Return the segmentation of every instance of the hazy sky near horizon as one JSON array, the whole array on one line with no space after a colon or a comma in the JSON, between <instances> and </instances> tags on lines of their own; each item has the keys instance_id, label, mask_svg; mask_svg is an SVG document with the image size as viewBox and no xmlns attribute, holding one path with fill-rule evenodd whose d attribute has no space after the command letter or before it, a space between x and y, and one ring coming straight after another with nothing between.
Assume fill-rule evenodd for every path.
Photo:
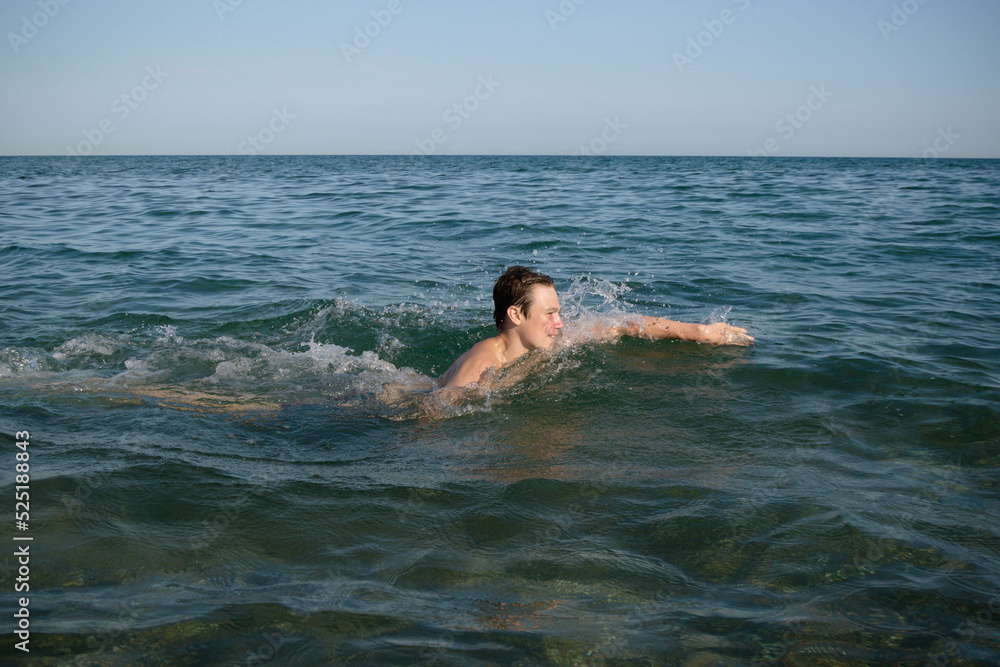
<instances>
[{"instance_id":1,"label":"hazy sky near horizon","mask_svg":"<svg viewBox=\"0 0 1000 667\"><path fill-rule=\"evenodd\" d=\"M1000 3L995 0L700 0L519 0L493 1L379 0L350 2L238 0L5 0L0 7L2 90L0 155L131 154L572 154L1000 157Z\"/></svg>"}]
</instances>

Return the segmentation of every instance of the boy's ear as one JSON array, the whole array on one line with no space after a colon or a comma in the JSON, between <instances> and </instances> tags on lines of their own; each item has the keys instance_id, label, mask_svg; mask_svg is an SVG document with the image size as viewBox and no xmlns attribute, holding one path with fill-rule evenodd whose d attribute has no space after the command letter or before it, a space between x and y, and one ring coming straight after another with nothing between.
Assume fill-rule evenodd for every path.
<instances>
[{"instance_id":1,"label":"boy's ear","mask_svg":"<svg viewBox=\"0 0 1000 667\"><path fill-rule=\"evenodd\" d=\"M522 318L522 314L519 307L515 306L510 306L507 310L507 317L510 322L515 325L521 324Z\"/></svg>"}]
</instances>

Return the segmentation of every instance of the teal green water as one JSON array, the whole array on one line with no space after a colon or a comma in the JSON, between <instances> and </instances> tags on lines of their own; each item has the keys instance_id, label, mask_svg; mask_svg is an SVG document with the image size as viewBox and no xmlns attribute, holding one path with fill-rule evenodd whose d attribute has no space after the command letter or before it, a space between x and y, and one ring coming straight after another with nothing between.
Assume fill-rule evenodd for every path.
<instances>
[{"instance_id":1,"label":"teal green water","mask_svg":"<svg viewBox=\"0 0 1000 667\"><path fill-rule=\"evenodd\" d=\"M897 665L1000 664L1000 344L1000 161L705 158L385 157L109 157L105 158L0 158L0 430L4 435L3 492L9 503L1 581L5 609L16 610L14 536L31 536L31 654L13 649L14 621L8 614L0 656L16 664ZM518 368L524 380L450 405L429 391L430 380L491 329L491 286L506 265L532 265L555 277L568 324L635 313L745 325L758 341L748 349L668 341L582 342ZM30 431L30 530L17 532L14 517L15 432Z\"/></svg>"}]
</instances>

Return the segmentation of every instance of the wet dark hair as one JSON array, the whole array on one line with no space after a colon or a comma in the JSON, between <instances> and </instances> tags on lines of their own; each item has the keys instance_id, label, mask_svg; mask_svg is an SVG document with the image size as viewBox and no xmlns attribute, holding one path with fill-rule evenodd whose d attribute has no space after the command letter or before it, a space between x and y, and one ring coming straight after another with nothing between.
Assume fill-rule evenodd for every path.
<instances>
[{"instance_id":1,"label":"wet dark hair","mask_svg":"<svg viewBox=\"0 0 1000 667\"><path fill-rule=\"evenodd\" d=\"M535 285L543 285L554 287L554 280L550 277L523 266L511 266L499 277L494 286L493 293L495 322L498 331L502 332L508 308L512 306L518 307L526 317L530 306L530 297L531 288Z\"/></svg>"}]
</instances>

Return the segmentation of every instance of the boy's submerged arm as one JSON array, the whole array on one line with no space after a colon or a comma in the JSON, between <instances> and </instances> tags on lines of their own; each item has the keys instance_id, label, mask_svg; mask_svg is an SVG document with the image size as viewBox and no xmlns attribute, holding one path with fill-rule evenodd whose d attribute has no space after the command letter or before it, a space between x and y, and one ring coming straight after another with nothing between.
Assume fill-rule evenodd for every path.
<instances>
[{"instance_id":1,"label":"boy's submerged arm","mask_svg":"<svg viewBox=\"0 0 1000 667\"><path fill-rule=\"evenodd\" d=\"M480 360L475 358L468 358L444 375L438 380L440 387L464 387L479 381L485 371L495 366L495 364L484 363Z\"/></svg>"}]
</instances>

